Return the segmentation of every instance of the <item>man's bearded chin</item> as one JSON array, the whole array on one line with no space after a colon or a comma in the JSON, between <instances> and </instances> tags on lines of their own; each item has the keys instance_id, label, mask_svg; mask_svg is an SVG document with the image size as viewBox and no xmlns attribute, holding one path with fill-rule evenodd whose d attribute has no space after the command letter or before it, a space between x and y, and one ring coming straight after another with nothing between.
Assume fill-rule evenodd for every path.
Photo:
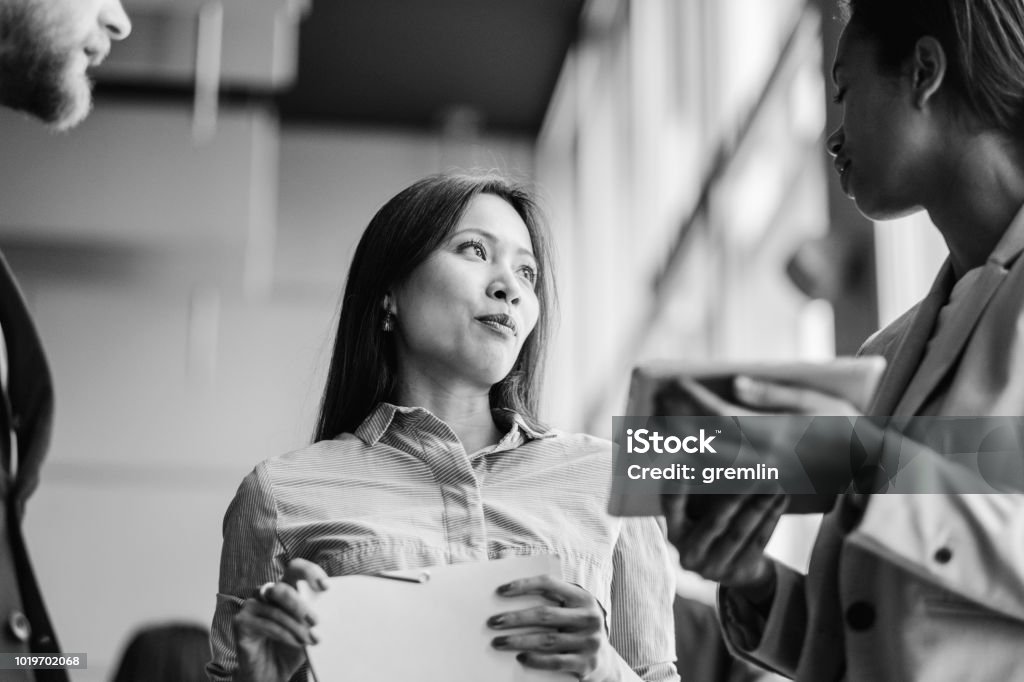
<instances>
[{"instance_id":1,"label":"man's bearded chin","mask_svg":"<svg viewBox=\"0 0 1024 682\"><path fill-rule=\"evenodd\" d=\"M15 9L6 11L0 8L0 104L33 115L58 130L66 130L76 125L86 117L91 107L91 86L84 73L76 74L72 71L71 54L58 52L52 44L51 32L43 22L33 19L30 8L19 12Z\"/></svg>"}]
</instances>

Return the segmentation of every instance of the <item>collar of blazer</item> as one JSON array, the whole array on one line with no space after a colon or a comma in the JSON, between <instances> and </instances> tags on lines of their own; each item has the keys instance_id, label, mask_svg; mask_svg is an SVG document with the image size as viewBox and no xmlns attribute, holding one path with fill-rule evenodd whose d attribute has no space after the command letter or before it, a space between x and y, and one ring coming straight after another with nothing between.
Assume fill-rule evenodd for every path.
<instances>
[{"instance_id":1,"label":"collar of blazer","mask_svg":"<svg viewBox=\"0 0 1024 682\"><path fill-rule=\"evenodd\" d=\"M7 395L10 402L12 421L10 425L18 436L18 481L23 484L37 475L50 440L53 410L53 390L51 376L41 342L20 290L4 258L0 253L0 322L8 352L9 364Z\"/></svg>"},{"instance_id":2,"label":"collar of blazer","mask_svg":"<svg viewBox=\"0 0 1024 682\"><path fill-rule=\"evenodd\" d=\"M946 303L955 281L949 259L944 263L928 294L915 314L889 362L889 369L879 388L869 413L879 415L910 416L917 414L924 403L954 365L988 303L1005 278L1014 262L1024 249L1024 206L1022 206L984 265L978 279L966 294L966 299L949 322L950 329L923 364L924 354L940 310Z\"/></svg>"}]
</instances>

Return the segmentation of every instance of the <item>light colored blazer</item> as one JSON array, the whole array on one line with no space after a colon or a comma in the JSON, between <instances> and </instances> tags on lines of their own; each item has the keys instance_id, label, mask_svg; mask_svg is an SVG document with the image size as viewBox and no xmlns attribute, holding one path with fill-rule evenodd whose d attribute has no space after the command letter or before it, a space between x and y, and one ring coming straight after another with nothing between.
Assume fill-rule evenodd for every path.
<instances>
[{"instance_id":1,"label":"light colored blazer","mask_svg":"<svg viewBox=\"0 0 1024 682\"><path fill-rule=\"evenodd\" d=\"M735 652L801 681L996 682L1024 680L1024 494L959 494L962 469L923 447L917 456L927 457L936 494L876 494L870 498L860 523L850 531L852 499L844 496L823 522L807 577L779 564L776 596L758 648L744 652L737 644L735 624L724 620L726 636ZM993 252L949 325L952 329L922 364L935 322L954 282L948 261L923 302L866 342L861 353L884 355L890 363L870 412L877 415L1024 416L1024 257L1024 211L1023 207Z\"/></svg>"}]
</instances>

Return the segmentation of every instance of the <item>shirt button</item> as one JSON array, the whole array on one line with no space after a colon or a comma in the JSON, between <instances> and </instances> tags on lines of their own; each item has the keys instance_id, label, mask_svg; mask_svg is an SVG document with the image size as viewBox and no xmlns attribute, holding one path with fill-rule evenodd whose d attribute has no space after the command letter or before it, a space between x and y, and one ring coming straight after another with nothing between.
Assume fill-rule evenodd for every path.
<instances>
[{"instance_id":1,"label":"shirt button","mask_svg":"<svg viewBox=\"0 0 1024 682\"><path fill-rule=\"evenodd\" d=\"M7 623L10 634L19 642L27 642L31 634L31 625L24 613L18 610L14 610L9 615Z\"/></svg>"},{"instance_id":2,"label":"shirt button","mask_svg":"<svg viewBox=\"0 0 1024 682\"><path fill-rule=\"evenodd\" d=\"M947 547L942 547L935 552L934 557L935 561L941 564L947 563L951 560L953 555L952 551Z\"/></svg>"},{"instance_id":3,"label":"shirt button","mask_svg":"<svg viewBox=\"0 0 1024 682\"><path fill-rule=\"evenodd\" d=\"M870 603L863 601L856 601L847 608L845 615L846 621L849 627L856 631L862 631L870 629L875 621L876 615L875 609Z\"/></svg>"}]
</instances>

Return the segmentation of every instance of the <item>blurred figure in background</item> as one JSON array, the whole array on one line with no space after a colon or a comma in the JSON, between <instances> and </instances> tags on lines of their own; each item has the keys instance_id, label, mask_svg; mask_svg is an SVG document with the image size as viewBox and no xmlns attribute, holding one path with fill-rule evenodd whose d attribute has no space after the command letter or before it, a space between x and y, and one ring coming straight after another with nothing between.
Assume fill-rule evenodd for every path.
<instances>
[{"instance_id":1,"label":"blurred figure in background","mask_svg":"<svg viewBox=\"0 0 1024 682\"><path fill-rule=\"evenodd\" d=\"M881 221L925 209L947 244L949 256L926 299L863 344L862 353L883 355L890 362L869 413L894 417L1024 415L1024 134L1024 4L1019 0L849 0L850 18L840 40L833 75L844 122L827 140L843 188L864 215ZM822 526L806 576L764 556L763 549L786 503L769 495L723 497L715 515L693 516L681 496L665 496L670 538L679 546L682 565L722 584L720 599L726 635L736 651L799 680L1002 681L1024 679L1024 494L959 494L976 479L966 468L945 457L941 437L920 428L903 441L899 461L877 459L886 453L881 435L865 450L892 475L913 456L915 469L927 471L934 494L849 494L841 496ZM765 410L813 414L854 414L853 407L834 398L795 387L749 381L736 388L742 402ZM850 441L845 437L818 447L821 457L835 457ZM717 412L736 415L739 406L719 405ZM1021 453L1019 434L1005 451ZM875 479L866 491L888 482Z\"/></svg>"},{"instance_id":2,"label":"blurred figure in background","mask_svg":"<svg viewBox=\"0 0 1024 682\"><path fill-rule=\"evenodd\" d=\"M51 377L41 344L16 282L4 260L0 258L0 443L0 650L12 653L56 653L59 649L21 537L20 524L26 501L38 484L40 468L49 442L53 405ZM86 70L104 60L112 41L126 38L131 26L119 0L0 0L0 104L32 115L61 131L83 121L91 106L91 88ZM29 672L6 670L4 680L67 680L65 672L57 670Z\"/></svg>"},{"instance_id":3,"label":"blurred figure in background","mask_svg":"<svg viewBox=\"0 0 1024 682\"><path fill-rule=\"evenodd\" d=\"M170 623L141 628L132 637L125 649L112 682L208 682L204 667L210 657L209 630L202 625L187 623Z\"/></svg>"}]
</instances>

